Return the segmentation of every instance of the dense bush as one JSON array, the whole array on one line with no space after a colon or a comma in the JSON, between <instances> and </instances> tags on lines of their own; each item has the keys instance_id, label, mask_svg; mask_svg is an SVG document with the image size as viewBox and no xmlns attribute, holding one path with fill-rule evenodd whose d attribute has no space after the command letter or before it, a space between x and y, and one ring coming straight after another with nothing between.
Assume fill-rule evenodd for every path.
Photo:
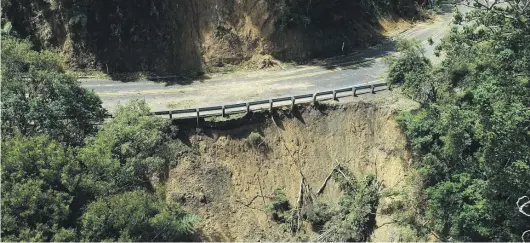
<instances>
[{"instance_id":1,"label":"dense bush","mask_svg":"<svg viewBox=\"0 0 530 243\"><path fill-rule=\"evenodd\" d=\"M429 67L411 65L408 69L394 68L391 72L396 78L400 75L404 93L424 104L419 110L402 114L400 120L408 138L414 157L414 164L424 177L425 195L425 217L429 227L443 240L486 241L519 241L521 234L530 224L530 219L519 213L515 204L518 197L530 194L530 77L530 26L527 21L530 17L530 9L524 8L516 1L507 1L504 6L483 6L478 2L474 3L478 9L465 16L456 13L456 26L437 49L446 56L440 65ZM423 63L422 56L404 56L397 63ZM408 78L424 72L423 78Z\"/></svg>"},{"instance_id":2,"label":"dense bush","mask_svg":"<svg viewBox=\"0 0 530 243\"><path fill-rule=\"evenodd\" d=\"M1 92L2 98L2 135L8 137L18 134L29 136L41 134L47 134L52 138L70 145L81 145L85 136L93 134L96 130L94 124L101 123L106 113L101 106L101 101L94 92L88 91L80 87L75 77L66 73L63 68L63 61L55 54L49 51L38 52L33 50L31 44L27 41L21 41L13 37L3 35L2 41L2 88Z\"/></svg>"},{"instance_id":3,"label":"dense bush","mask_svg":"<svg viewBox=\"0 0 530 243\"><path fill-rule=\"evenodd\" d=\"M176 145L168 136L169 124L166 120L149 116L149 109L146 103L142 101L133 101L127 106L119 107L113 119L104 124L95 137L89 139L87 145L80 150L79 156L87 167L82 183L95 197L104 196L131 190L143 189L153 191L151 177L156 176L164 180L170 164L175 162L177 150Z\"/></svg>"},{"instance_id":4,"label":"dense bush","mask_svg":"<svg viewBox=\"0 0 530 243\"><path fill-rule=\"evenodd\" d=\"M57 56L49 52L35 52L28 43L11 37L2 37L2 122L1 171L2 175L1 200L2 240L10 241L176 241L189 239L192 229L191 224L195 219L174 205L166 203L166 199L157 195L165 193L156 191L157 186L164 183L168 169L175 160L176 144L170 137L170 131L174 130L166 120L147 115L149 110L145 102L135 102L119 108L114 119L103 124L99 132L92 122L101 122L105 112L98 97L80 87L74 78L64 73Z\"/></svg>"},{"instance_id":5,"label":"dense bush","mask_svg":"<svg viewBox=\"0 0 530 243\"><path fill-rule=\"evenodd\" d=\"M178 4L168 0L156 1L132 1L116 0L108 1L104 0L96 1L36 0L32 1L24 0L2 1L2 22L12 24L13 30L23 38L28 38L39 49L53 50L58 49L69 56L69 63L75 68L94 68L112 72L149 71L156 71L160 72L171 71L176 68L175 61L179 52L180 31L173 11L177 11Z\"/></svg>"},{"instance_id":6,"label":"dense bush","mask_svg":"<svg viewBox=\"0 0 530 243\"><path fill-rule=\"evenodd\" d=\"M87 208L81 219L80 233L82 241L139 241L148 242L181 241L190 240L190 235L193 223L196 219L187 215L175 205L169 205L160 200L153 195L144 191L132 191L115 195L90 203Z\"/></svg>"},{"instance_id":7,"label":"dense bush","mask_svg":"<svg viewBox=\"0 0 530 243\"><path fill-rule=\"evenodd\" d=\"M376 213L379 197L379 188L374 176L368 176L362 180L358 181L354 181L341 177L338 174L336 177L340 184L343 194L340 200L338 210L332 213L333 216L324 224L321 235L319 236L318 241L351 242L367 241L375 227L375 211ZM346 173L349 178L352 178L347 171Z\"/></svg>"},{"instance_id":8,"label":"dense bush","mask_svg":"<svg viewBox=\"0 0 530 243\"><path fill-rule=\"evenodd\" d=\"M1 190L2 196L2 237L4 241L66 241L76 239L68 236L76 235L72 228L72 210L70 206L75 200L75 191L79 182L81 171L81 164L76 159L71 150L65 148L60 144L45 136L22 138L21 136L2 141L2 165L2 186Z\"/></svg>"}]
</instances>

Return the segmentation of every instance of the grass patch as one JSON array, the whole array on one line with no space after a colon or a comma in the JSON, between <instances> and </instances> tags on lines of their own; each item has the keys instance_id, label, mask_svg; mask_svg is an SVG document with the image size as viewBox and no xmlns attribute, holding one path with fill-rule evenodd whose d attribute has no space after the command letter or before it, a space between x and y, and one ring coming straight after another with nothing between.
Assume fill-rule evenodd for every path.
<instances>
[{"instance_id":1,"label":"grass patch","mask_svg":"<svg viewBox=\"0 0 530 243\"><path fill-rule=\"evenodd\" d=\"M172 101L167 103L166 106L169 109L184 109L189 108L193 105L197 103L196 101L190 100L181 100L179 101Z\"/></svg>"}]
</instances>

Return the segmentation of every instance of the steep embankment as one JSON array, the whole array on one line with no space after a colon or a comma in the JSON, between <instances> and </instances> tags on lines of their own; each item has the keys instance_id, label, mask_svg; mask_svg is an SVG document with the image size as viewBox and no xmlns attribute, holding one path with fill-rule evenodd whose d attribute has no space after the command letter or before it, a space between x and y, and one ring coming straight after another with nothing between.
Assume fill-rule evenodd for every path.
<instances>
[{"instance_id":1,"label":"steep embankment","mask_svg":"<svg viewBox=\"0 0 530 243\"><path fill-rule=\"evenodd\" d=\"M315 240L317 233L313 232L307 222L303 222L299 232L294 235L285 224L272 221L266 207L271 201L275 190L280 189L285 193L290 205L296 205L300 191L301 172L305 179L305 183L314 194L338 162L360 179L371 173L383 184L384 196L394 193L392 197L380 197L375 229L371 239L388 241L405 237L399 227L391 224L392 210L398 200L402 211L411 204L404 198L411 192L408 167L409 155L406 148L406 141L394 118L399 106L410 108L416 105L390 95L368 103L362 102L322 107L318 109L310 107L301 109L293 114L288 111L277 111L272 119L268 114L254 115L254 123L223 130L205 129L198 135L194 129L180 131L190 147L188 152L180 155L178 166L170 171L167 187L168 200L178 200L187 210L200 216L199 231L205 241L236 241ZM317 201L333 207L337 205L341 192L336 182L331 179L321 196L316 196Z\"/></svg>"},{"instance_id":2,"label":"steep embankment","mask_svg":"<svg viewBox=\"0 0 530 243\"><path fill-rule=\"evenodd\" d=\"M282 60L304 60L308 58L349 52L352 48L376 41L381 35L382 28L379 19L411 18L418 15L415 0L382 1L316 0L255 0L235 1L213 0L102 1L70 1L62 0L42 1L27 1L17 0L2 3L3 24L10 22L17 33L22 37L29 37L39 48L58 49L67 56L72 66L80 68L94 68L110 72L139 71L170 72L189 70L201 70L209 66L221 66L225 64L236 64L258 55L269 55Z\"/></svg>"}]
</instances>

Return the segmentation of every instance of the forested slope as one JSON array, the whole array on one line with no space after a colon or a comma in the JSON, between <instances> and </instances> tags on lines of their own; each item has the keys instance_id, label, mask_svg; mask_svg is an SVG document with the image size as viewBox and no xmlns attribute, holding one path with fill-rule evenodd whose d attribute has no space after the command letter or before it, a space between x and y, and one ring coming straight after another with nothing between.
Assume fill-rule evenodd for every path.
<instances>
[{"instance_id":1,"label":"forested slope","mask_svg":"<svg viewBox=\"0 0 530 243\"><path fill-rule=\"evenodd\" d=\"M403 55L394 62L390 74L390 83L422 104L422 108L413 112L403 113L400 119L414 156L414 164L424 178L425 193L421 199L424 203L424 224L429 227L421 230L431 230L437 234L440 240L473 241L521 241L521 234L530 227L530 219L518 211L517 198L530 195L530 24L530 5L528 1L506 0L484 5L477 1L470 3L476 10L465 16L455 14L455 27L436 50L446 58L440 65L433 65L424 57L421 48L413 43L402 43ZM521 209L528 212L528 207Z\"/></svg>"},{"instance_id":2,"label":"forested slope","mask_svg":"<svg viewBox=\"0 0 530 243\"><path fill-rule=\"evenodd\" d=\"M107 113L101 106L101 100L92 92L80 87L75 77L65 73L62 61L56 54L48 51L36 52L29 43L4 34L2 38L2 65L1 96L2 100L1 193L1 236L3 241L175 241L190 239L195 218L182 211L177 204L165 201L163 184L168 170L174 165L177 144L171 138L171 126L165 119L150 117L146 103L135 102L118 110L114 119L99 127Z\"/></svg>"}]
</instances>

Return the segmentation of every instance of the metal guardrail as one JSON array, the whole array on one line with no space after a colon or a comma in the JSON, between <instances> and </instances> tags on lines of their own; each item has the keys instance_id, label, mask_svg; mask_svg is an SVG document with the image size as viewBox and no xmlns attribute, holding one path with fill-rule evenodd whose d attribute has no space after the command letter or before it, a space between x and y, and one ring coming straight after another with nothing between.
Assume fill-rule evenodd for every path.
<instances>
[{"instance_id":1,"label":"metal guardrail","mask_svg":"<svg viewBox=\"0 0 530 243\"><path fill-rule=\"evenodd\" d=\"M375 93L375 88L383 86L386 86L386 82L376 82L376 83L365 85L360 85L344 88L336 89L308 94L282 97L241 103L197 108L191 109L182 109L162 111L152 112L151 115L168 115L170 119L182 119L197 118L197 123L201 117L217 116L218 115L225 116L227 115L264 109L257 106L268 104L268 108L271 110L276 107L289 106L289 105L293 107L297 104L314 102L312 103L317 103L319 97L327 95L333 95L332 99L337 99L337 94L347 92L352 92L352 96L357 96L357 91L370 89L371 93ZM285 102L276 106L273 103ZM302 100L298 103L296 103L297 100ZM285 103L286 101L290 101L290 103ZM210 113L217 111L217 113ZM313 98L310 100L306 99Z\"/></svg>"}]
</instances>

